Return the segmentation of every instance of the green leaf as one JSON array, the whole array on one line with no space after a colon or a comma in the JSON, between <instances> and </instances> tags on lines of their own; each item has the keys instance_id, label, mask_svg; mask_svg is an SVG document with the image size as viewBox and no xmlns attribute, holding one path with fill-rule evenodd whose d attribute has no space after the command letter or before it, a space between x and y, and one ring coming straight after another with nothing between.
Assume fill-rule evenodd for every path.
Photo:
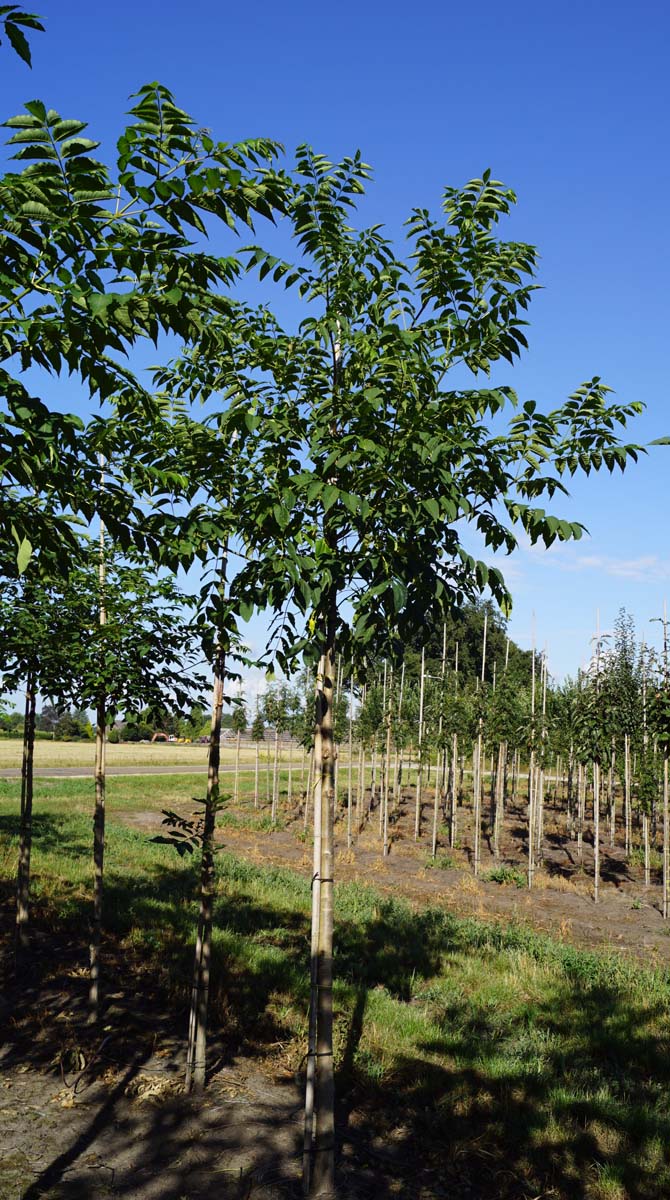
<instances>
[{"instance_id":1,"label":"green leaf","mask_svg":"<svg viewBox=\"0 0 670 1200\"><path fill-rule=\"evenodd\" d=\"M33 548L29 540L25 537L19 545L16 559L18 572L21 574L25 571L32 556Z\"/></svg>"},{"instance_id":2,"label":"green leaf","mask_svg":"<svg viewBox=\"0 0 670 1200\"><path fill-rule=\"evenodd\" d=\"M340 492L338 488L332 485L326 485L323 490L322 499L322 503L324 512L327 513L338 500L340 496Z\"/></svg>"},{"instance_id":3,"label":"green leaf","mask_svg":"<svg viewBox=\"0 0 670 1200\"><path fill-rule=\"evenodd\" d=\"M10 42L14 50L25 63L30 67L32 66L31 55L29 44L21 29L11 21L5 22L5 31Z\"/></svg>"}]
</instances>

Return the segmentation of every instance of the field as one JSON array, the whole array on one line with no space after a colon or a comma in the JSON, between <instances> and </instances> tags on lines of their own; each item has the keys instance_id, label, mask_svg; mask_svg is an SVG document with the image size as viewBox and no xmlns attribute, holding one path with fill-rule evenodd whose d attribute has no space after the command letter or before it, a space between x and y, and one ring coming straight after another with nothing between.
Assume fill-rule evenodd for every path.
<instances>
[{"instance_id":1,"label":"field","mask_svg":"<svg viewBox=\"0 0 670 1200\"><path fill-rule=\"evenodd\" d=\"M513 878L472 880L462 851L429 866L424 847L399 838L386 865L381 861L374 813L354 848L347 852L341 819L336 910L336 1046L338 1070L338 1131L346 1196L527 1198L540 1196L608 1200L658 1200L670 1192L670 1071L667 1054L670 984L665 965L669 942L653 904L646 914L608 883L596 914L586 886L541 887L529 897ZM132 1200L294 1195L300 1162L300 1080L306 1037L309 859L299 808L284 799L279 828L270 833L267 811L254 809L249 792L223 813L215 917L210 1084L203 1105L179 1095L195 906L195 866L151 839L159 832L162 807L189 813L202 787L200 777L167 776L109 779L104 1030L85 1026L87 916L90 905L90 780L37 780L35 797L34 958L29 977L14 981L6 992L0 1179L1 1200L73 1200L119 1196ZM9 970L19 784L0 780L0 860L3 882L3 945ZM645 948L639 921L647 917L654 941ZM598 952L571 944L590 940Z\"/></svg>"},{"instance_id":2,"label":"field","mask_svg":"<svg viewBox=\"0 0 670 1200\"><path fill-rule=\"evenodd\" d=\"M166 743L151 744L131 743L106 745L107 766L112 769L119 766L191 766L206 768L207 760L207 747L202 745ZM94 756L94 744L90 742L49 741L40 739L35 743L35 767L40 770L49 767L90 767L93 772ZM22 742L18 739L0 739L0 770L21 767ZM222 743L222 765L233 765L235 758L234 743ZM255 749L249 745L241 747L240 757L242 761L249 763L255 758ZM300 762L302 755L298 750L294 750L294 760ZM268 746L262 746L262 755L267 754Z\"/></svg>"}]
</instances>

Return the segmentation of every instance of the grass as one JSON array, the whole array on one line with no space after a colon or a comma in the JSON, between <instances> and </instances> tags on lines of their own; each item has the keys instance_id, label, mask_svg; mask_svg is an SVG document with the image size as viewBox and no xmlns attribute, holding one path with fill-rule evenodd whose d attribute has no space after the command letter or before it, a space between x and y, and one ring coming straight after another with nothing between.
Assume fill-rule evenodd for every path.
<instances>
[{"instance_id":1,"label":"grass","mask_svg":"<svg viewBox=\"0 0 670 1200\"><path fill-rule=\"evenodd\" d=\"M351 1128L366 1145L393 1146L397 1195L418 1195L417 1172L440 1181L440 1195L475 1194L485 1200L511 1200L540 1195L588 1200L660 1200L670 1194L670 1061L667 1050L670 1009L670 981L666 972L644 968L617 955L585 952L514 923L506 925L457 918L438 906L421 910L360 885L337 885L335 1032L341 1129ZM306 1025L310 878L287 870L260 867L225 853L219 855L212 982L212 1016L228 1037L271 1057L280 1045L293 1071L302 1063ZM195 910L195 864L115 821L114 815L146 795L146 780L110 780L107 872L107 941L157 979L174 1011L182 1009L187 995ZM36 811L34 861L35 915L50 929L84 930L90 903L90 783L39 783L35 807L49 792L49 804ZM0 869L11 880L15 864L16 784L0 787ZM151 780L152 807L158 807L185 778Z\"/></svg>"},{"instance_id":2,"label":"grass","mask_svg":"<svg viewBox=\"0 0 670 1200\"><path fill-rule=\"evenodd\" d=\"M520 869L507 865L500 865L487 872L483 877L486 881L499 883L504 886L508 886L512 885L518 888L525 888L527 885L527 877Z\"/></svg>"},{"instance_id":3,"label":"grass","mask_svg":"<svg viewBox=\"0 0 670 1200\"><path fill-rule=\"evenodd\" d=\"M429 856L424 863L426 869L436 868L445 870L455 868L457 865L453 857L447 854L439 854L434 857Z\"/></svg>"},{"instance_id":4,"label":"grass","mask_svg":"<svg viewBox=\"0 0 670 1200\"><path fill-rule=\"evenodd\" d=\"M108 743L106 751L107 765L111 768L121 765L130 766L156 766L191 765L204 771L207 763L207 745L163 743L145 744L136 743L116 744ZM60 767L90 767L93 771L94 755L94 742L62 742L39 739L35 745L35 768ZM0 740L0 769L19 768L21 764L22 744L20 739ZM235 742L224 743L221 748L221 763L227 767L233 766L235 761ZM255 751L254 747L242 746L240 758L247 770L254 769ZM294 767L299 769L302 759L302 751L294 747L293 754ZM262 770L269 747L265 744L261 749ZM283 761L287 760L287 751L285 747L282 751Z\"/></svg>"},{"instance_id":5,"label":"grass","mask_svg":"<svg viewBox=\"0 0 670 1200\"><path fill-rule=\"evenodd\" d=\"M658 871L662 870L663 862L662 853L653 847L650 847L649 858L650 869ZM631 850L630 857L630 863L639 867L644 867L645 857L643 847L636 847Z\"/></svg>"}]
</instances>

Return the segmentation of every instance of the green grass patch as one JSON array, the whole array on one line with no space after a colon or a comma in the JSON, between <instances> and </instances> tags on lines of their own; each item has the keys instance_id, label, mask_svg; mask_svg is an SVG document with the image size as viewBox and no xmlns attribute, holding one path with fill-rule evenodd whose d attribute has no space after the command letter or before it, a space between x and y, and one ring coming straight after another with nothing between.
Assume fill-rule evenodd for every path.
<instances>
[{"instance_id":1,"label":"green grass patch","mask_svg":"<svg viewBox=\"0 0 670 1200\"><path fill-rule=\"evenodd\" d=\"M520 869L507 865L501 865L490 870L481 877L486 881L495 882L504 886L515 886L518 888L523 888L527 886L527 877Z\"/></svg>"},{"instance_id":2,"label":"green grass patch","mask_svg":"<svg viewBox=\"0 0 670 1200\"><path fill-rule=\"evenodd\" d=\"M661 852L651 846L649 856L649 863L652 870L661 871L663 864L663 858ZM644 869L645 860L644 847L636 847L631 850L630 855L630 863Z\"/></svg>"},{"instance_id":3,"label":"green grass patch","mask_svg":"<svg viewBox=\"0 0 670 1200\"><path fill-rule=\"evenodd\" d=\"M670 1194L670 1059L667 1048L670 1019L670 981L665 970L645 968L618 955L587 952L518 925L459 918L439 907L421 909L357 883L336 885L335 1034L339 1097L346 1106L355 1106L367 1130L400 1146L400 1162L412 1162L414 1154L448 1186L459 1179L476 1179L478 1197L506 1200L528 1195L655 1200ZM310 875L255 865L224 852L218 855L211 993L213 1022L242 1042L291 1048L296 1070L304 1052L308 990ZM176 1011L183 1011L188 991L196 914L197 864L114 818L129 803L129 790L148 781L123 779L110 799L106 877L106 928L142 967L159 975ZM40 780L36 792L34 863L35 910L42 919L85 930L92 886L90 783ZM16 862L17 796L0 788L0 868L10 881Z\"/></svg>"},{"instance_id":4,"label":"green grass patch","mask_svg":"<svg viewBox=\"0 0 670 1200\"><path fill-rule=\"evenodd\" d=\"M444 870L451 869L457 866L454 860L450 855L444 854L437 854L434 859L432 856L427 858L424 865L428 869L436 868Z\"/></svg>"}]
</instances>

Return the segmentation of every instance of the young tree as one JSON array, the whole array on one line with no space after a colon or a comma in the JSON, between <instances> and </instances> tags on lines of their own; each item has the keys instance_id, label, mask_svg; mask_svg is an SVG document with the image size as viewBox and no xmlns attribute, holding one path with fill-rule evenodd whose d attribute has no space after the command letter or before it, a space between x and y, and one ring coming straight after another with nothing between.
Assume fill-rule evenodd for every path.
<instances>
[{"instance_id":1,"label":"young tree","mask_svg":"<svg viewBox=\"0 0 670 1200\"><path fill-rule=\"evenodd\" d=\"M583 527L547 513L537 502L565 491L565 479L578 472L625 465L638 448L621 444L615 433L641 406L611 404L599 378L581 386L565 404L544 414L532 400L520 406L511 388L448 386L448 371L463 365L477 376L502 359L513 362L525 344L524 314L531 297L536 256L533 247L496 238L496 226L514 204L514 194L486 174L462 188L444 190L442 224L420 209L408 219L409 255L401 258L378 226L361 232L351 226L351 213L370 173L358 155L335 166L305 147L298 151L293 193L286 207L299 256L293 265L259 248L251 251L250 266L296 290L309 308L298 329L285 329L269 309L238 311L233 339L229 327L210 322L192 355L177 365L169 380L173 391L193 397L218 393L226 398L217 415L222 434L237 434L239 453L250 465L237 506L239 529L248 553L234 584L250 608L270 604L278 618L272 649L279 666L289 669L300 654L317 664L315 809L320 816L316 925L312 946L318 1008L316 1046L317 1095L310 1189L314 1197L334 1191L334 1098L332 1040L332 961L334 754L332 725L335 651L362 672L370 647L393 654L399 642L417 635L429 610L439 623L455 608L487 587L503 606L510 600L500 573L473 559L462 544L466 527L475 528L488 548L514 550L519 527L535 542L580 537Z\"/></svg>"},{"instance_id":2,"label":"young tree","mask_svg":"<svg viewBox=\"0 0 670 1200\"><path fill-rule=\"evenodd\" d=\"M254 786L254 807L257 808L259 800L259 744L265 740L265 724L262 710L259 702L257 698L254 718L251 729L251 737L255 744L255 763Z\"/></svg>"},{"instance_id":3,"label":"young tree","mask_svg":"<svg viewBox=\"0 0 670 1200\"><path fill-rule=\"evenodd\" d=\"M240 758L240 746L242 733L246 732L247 724L247 714L243 694L240 692L235 702L232 713L232 728L236 736L235 774L234 779L234 799L236 804L239 799L239 780Z\"/></svg>"}]
</instances>

